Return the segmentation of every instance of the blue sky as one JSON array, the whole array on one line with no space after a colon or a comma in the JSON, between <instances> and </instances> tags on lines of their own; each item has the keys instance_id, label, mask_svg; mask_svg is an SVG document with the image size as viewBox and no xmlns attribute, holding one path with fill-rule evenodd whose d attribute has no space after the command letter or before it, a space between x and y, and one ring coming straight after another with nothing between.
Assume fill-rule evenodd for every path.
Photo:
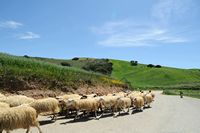
<instances>
[{"instance_id":1,"label":"blue sky","mask_svg":"<svg viewBox=\"0 0 200 133\"><path fill-rule=\"evenodd\" d=\"M97 0L43 0L0 0L0 52L10 53L16 55L25 55L58 58L86 57L109 58L127 60L137 60L142 63L149 64L149 63L182 68L200 68L200 0Z\"/></svg>"}]
</instances>

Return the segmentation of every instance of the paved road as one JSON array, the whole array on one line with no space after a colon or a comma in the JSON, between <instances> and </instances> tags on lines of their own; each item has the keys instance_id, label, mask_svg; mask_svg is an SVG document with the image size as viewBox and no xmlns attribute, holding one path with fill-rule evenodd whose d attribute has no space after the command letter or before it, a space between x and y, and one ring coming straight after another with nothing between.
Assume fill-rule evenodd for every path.
<instances>
[{"instance_id":1,"label":"paved road","mask_svg":"<svg viewBox=\"0 0 200 133\"><path fill-rule=\"evenodd\" d=\"M41 128L44 133L103 133L200 133L200 100L192 98L186 97L181 99L177 96L168 96L160 94L160 92L157 92L155 101L152 105L152 108L146 109L142 112L132 114L128 115L124 115L114 118L110 116L101 118L100 120L96 120L82 119L82 121L72 122L71 119L60 119L53 123L48 122L49 118L45 117L40 117ZM20 129L12 132L14 133L25 133L25 130ZM31 128L31 133L36 133L38 132L35 128Z\"/></svg>"}]
</instances>

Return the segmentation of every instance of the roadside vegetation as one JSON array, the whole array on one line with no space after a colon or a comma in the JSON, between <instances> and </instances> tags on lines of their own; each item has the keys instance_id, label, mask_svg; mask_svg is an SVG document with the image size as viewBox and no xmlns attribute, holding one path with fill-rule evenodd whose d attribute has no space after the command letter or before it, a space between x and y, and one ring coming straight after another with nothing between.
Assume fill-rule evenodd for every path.
<instances>
[{"instance_id":1,"label":"roadside vegetation","mask_svg":"<svg viewBox=\"0 0 200 133\"><path fill-rule=\"evenodd\" d=\"M34 58L26 57L21 57L0 53L0 89L3 89L9 91L21 90L38 88L43 89L49 89L53 90L58 89L66 92L70 90L71 89L76 89L82 85L96 86L100 85L101 86L124 86L123 82L121 82L110 77L99 73L91 72L81 69L74 67L70 67L66 66L58 65L57 64L44 61L41 59L38 60ZM49 61L51 60L50 58Z\"/></svg>"},{"instance_id":2,"label":"roadside vegetation","mask_svg":"<svg viewBox=\"0 0 200 133\"><path fill-rule=\"evenodd\" d=\"M170 95L180 95L180 92L183 92L183 96L187 96L191 97L198 98L200 99L200 90L199 89L195 90L190 89L184 90L178 89L176 90L163 90L163 94Z\"/></svg>"}]
</instances>

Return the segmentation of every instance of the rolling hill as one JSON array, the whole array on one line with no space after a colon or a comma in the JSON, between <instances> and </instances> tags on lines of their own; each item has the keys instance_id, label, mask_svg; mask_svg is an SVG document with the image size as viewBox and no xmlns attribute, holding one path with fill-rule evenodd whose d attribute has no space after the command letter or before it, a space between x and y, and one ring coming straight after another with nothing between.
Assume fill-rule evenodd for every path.
<instances>
[{"instance_id":1,"label":"rolling hill","mask_svg":"<svg viewBox=\"0 0 200 133\"><path fill-rule=\"evenodd\" d=\"M109 63L112 63L112 74L106 75L95 72L83 70L82 68L89 63L91 64L95 61L101 59L87 58L78 58L78 60L71 60L47 58L23 56L23 57L16 56L0 53L0 90L11 91L19 91L39 89L40 90L58 90L64 92L70 92L79 91L85 89L85 92L89 90L90 87L90 93L97 88L99 88L98 91L102 90L106 90L112 92L112 88L122 88L122 89L127 87L124 83L128 84L131 88L135 89L139 88L140 89L200 89L200 69L183 69L167 67L155 68L150 68L143 64L139 64L136 66L131 66L130 62L126 61L109 59L103 59L109 61ZM70 66L62 66L63 62Z\"/></svg>"},{"instance_id":2,"label":"rolling hill","mask_svg":"<svg viewBox=\"0 0 200 133\"><path fill-rule=\"evenodd\" d=\"M130 82L133 87L136 88L146 88L165 89L171 88L171 89L175 88L179 88L184 89L191 88L196 89L200 88L200 70L196 69L183 69L167 67L157 68L150 68L143 64L140 64L136 66L131 66L129 62L125 61L117 60L110 60L113 64L113 68L112 77L116 78L117 79L126 81Z\"/></svg>"},{"instance_id":3,"label":"rolling hill","mask_svg":"<svg viewBox=\"0 0 200 133\"><path fill-rule=\"evenodd\" d=\"M139 64L136 66L131 66L129 61L116 60L110 59L109 62L112 62L113 66L112 74L110 75L111 77L127 83L134 88L150 89L148 88L154 89L199 89L200 87L200 69L184 69L168 67L154 68L150 68L146 66L148 65L143 64ZM83 66L92 60L96 60L92 58L79 58L79 60L60 60L54 59L40 58L36 58L34 59L41 60L47 62L53 63L59 65L63 62L67 62L73 67L75 67L81 70Z\"/></svg>"}]
</instances>

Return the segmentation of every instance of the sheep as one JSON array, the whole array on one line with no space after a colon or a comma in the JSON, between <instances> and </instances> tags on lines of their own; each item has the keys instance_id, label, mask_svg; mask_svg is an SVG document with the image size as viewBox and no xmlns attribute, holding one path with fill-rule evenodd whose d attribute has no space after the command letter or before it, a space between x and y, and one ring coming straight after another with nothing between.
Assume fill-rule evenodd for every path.
<instances>
[{"instance_id":1,"label":"sheep","mask_svg":"<svg viewBox=\"0 0 200 133\"><path fill-rule=\"evenodd\" d=\"M66 106L71 107L73 107L77 112L76 111L76 115L74 119L75 121L79 115L79 112L82 111L87 111L89 114L89 112L93 112L95 113L95 117L97 120L97 112L99 108L99 104L100 105L98 100L94 98L92 99L78 99L80 100L76 99L77 100L71 99L66 101Z\"/></svg>"},{"instance_id":2,"label":"sheep","mask_svg":"<svg viewBox=\"0 0 200 133\"><path fill-rule=\"evenodd\" d=\"M117 100L117 98L120 98L117 96L103 96L99 98L100 106L101 111L106 110L106 109L110 110L110 112L114 114L116 104Z\"/></svg>"},{"instance_id":3,"label":"sheep","mask_svg":"<svg viewBox=\"0 0 200 133\"><path fill-rule=\"evenodd\" d=\"M0 107L1 111L3 109L9 108L11 106L9 104L2 102L0 102Z\"/></svg>"},{"instance_id":4,"label":"sheep","mask_svg":"<svg viewBox=\"0 0 200 133\"><path fill-rule=\"evenodd\" d=\"M60 96L56 97L56 99L61 100L59 99L63 100L74 99L79 99L83 96L81 96L77 94L67 94Z\"/></svg>"},{"instance_id":5,"label":"sheep","mask_svg":"<svg viewBox=\"0 0 200 133\"><path fill-rule=\"evenodd\" d=\"M150 89L148 93L151 94L153 100L154 102L155 94L151 92L151 91Z\"/></svg>"},{"instance_id":6,"label":"sheep","mask_svg":"<svg viewBox=\"0 0 200 133\"><path fill-rule=\"evenodd\" d=\"M138 110L143 111L144 104L144 100L143 97L139 96L136 96L133 100L133 104L137 111Z\"/></svg>"},{"instance_id":7,"label":"sheep","mask_svg":"<svg viewBox=\"0 0 200 133\"><path fill-rule=\"evenodd\" d=\"M35 109L31 107L23 106L20 106L16 107L10 108L3 110L1 110L0 113L0 133L2 133L4 129L7 133L11 130L22 128L27 129L26 133L28 133L30 129L30 127L37 127L39 131L39 133L43 133L42 132L39 126L39 122L37 120L36 116L37 114Z\"/></svg>"},{"instance_id":8,"label":"sheep","mask_svg":"<svg viewBox=\"0 0 200 133\"><path fill-rule=\"evenodd\" d=\"M60 114L63 115L64 113L67 119L68 116L70 111L73 112L73 111L77 111L76 108L76 104L73 102L71 101L76 100L80 100L78 99L72 99L64 100L60 99L59 101L59 105L61 108Z\"/></svg>"},{"instance_id":9,"label":"sheep","mask_svg":"<svg viewBox=\"0 0 200 133\"><path fill-rule=\"evenodd\" d=\"M119 93L114 93L113 96L126 97L127 95L127 93L123 92L117 92Z\"/></svg>"},{"instance_id":10,"label":"sheep","mask_svg":"<svg viewBox=\"0 0 200 133\"><path fill-rule=\"evenodd\" d=\"M6 97L0 99L0 102L4 102L9 104L11 108L12 107L15 107L23 104L27 104L33 102L34 100L35 99L26 96L20 95L15 95Z\"/></svg>"},{"instance_id":11,"label":"sheep","mask_svg":"<svg viewBox=\"0 0 200 133\"><path fill-rule=\"evenodd\" d=\"M149 93L145 95L145 99L147 107L150 107L150 103L152 103L153 99L152 95Z\"/></svg>"},{"instance_id":12,"label":"sheep","mask_svg":"<svg viewBox=\"0 0 200 133\"><path fill-rule=\"evenodd\" d=\"M56 115L59 111L59 104L58 100L57 100L54 98L43 98L45 99L40 99L34 101L34 102L27 104L32 107L36 110L37 114L44 113L49 113L49 112L53 113L53 115L52 120L56 120Z\"/></svg>"},{"instance_id":13,"label":"sheep","mask_svg":"<svg viewBox=\"0 0 200 133\"><path fill-rule=\"evenodd\" d=\"M116 101L115 109L119 109L119 113L120 115L120 111L123 110L125 112L126 107L128 109L126 113L130 112L129 111L130 106L131 108L132 103L131 99L127 97L123 97L121 98L117 98L117 103Z\"/></svg>"}]
</instances>

